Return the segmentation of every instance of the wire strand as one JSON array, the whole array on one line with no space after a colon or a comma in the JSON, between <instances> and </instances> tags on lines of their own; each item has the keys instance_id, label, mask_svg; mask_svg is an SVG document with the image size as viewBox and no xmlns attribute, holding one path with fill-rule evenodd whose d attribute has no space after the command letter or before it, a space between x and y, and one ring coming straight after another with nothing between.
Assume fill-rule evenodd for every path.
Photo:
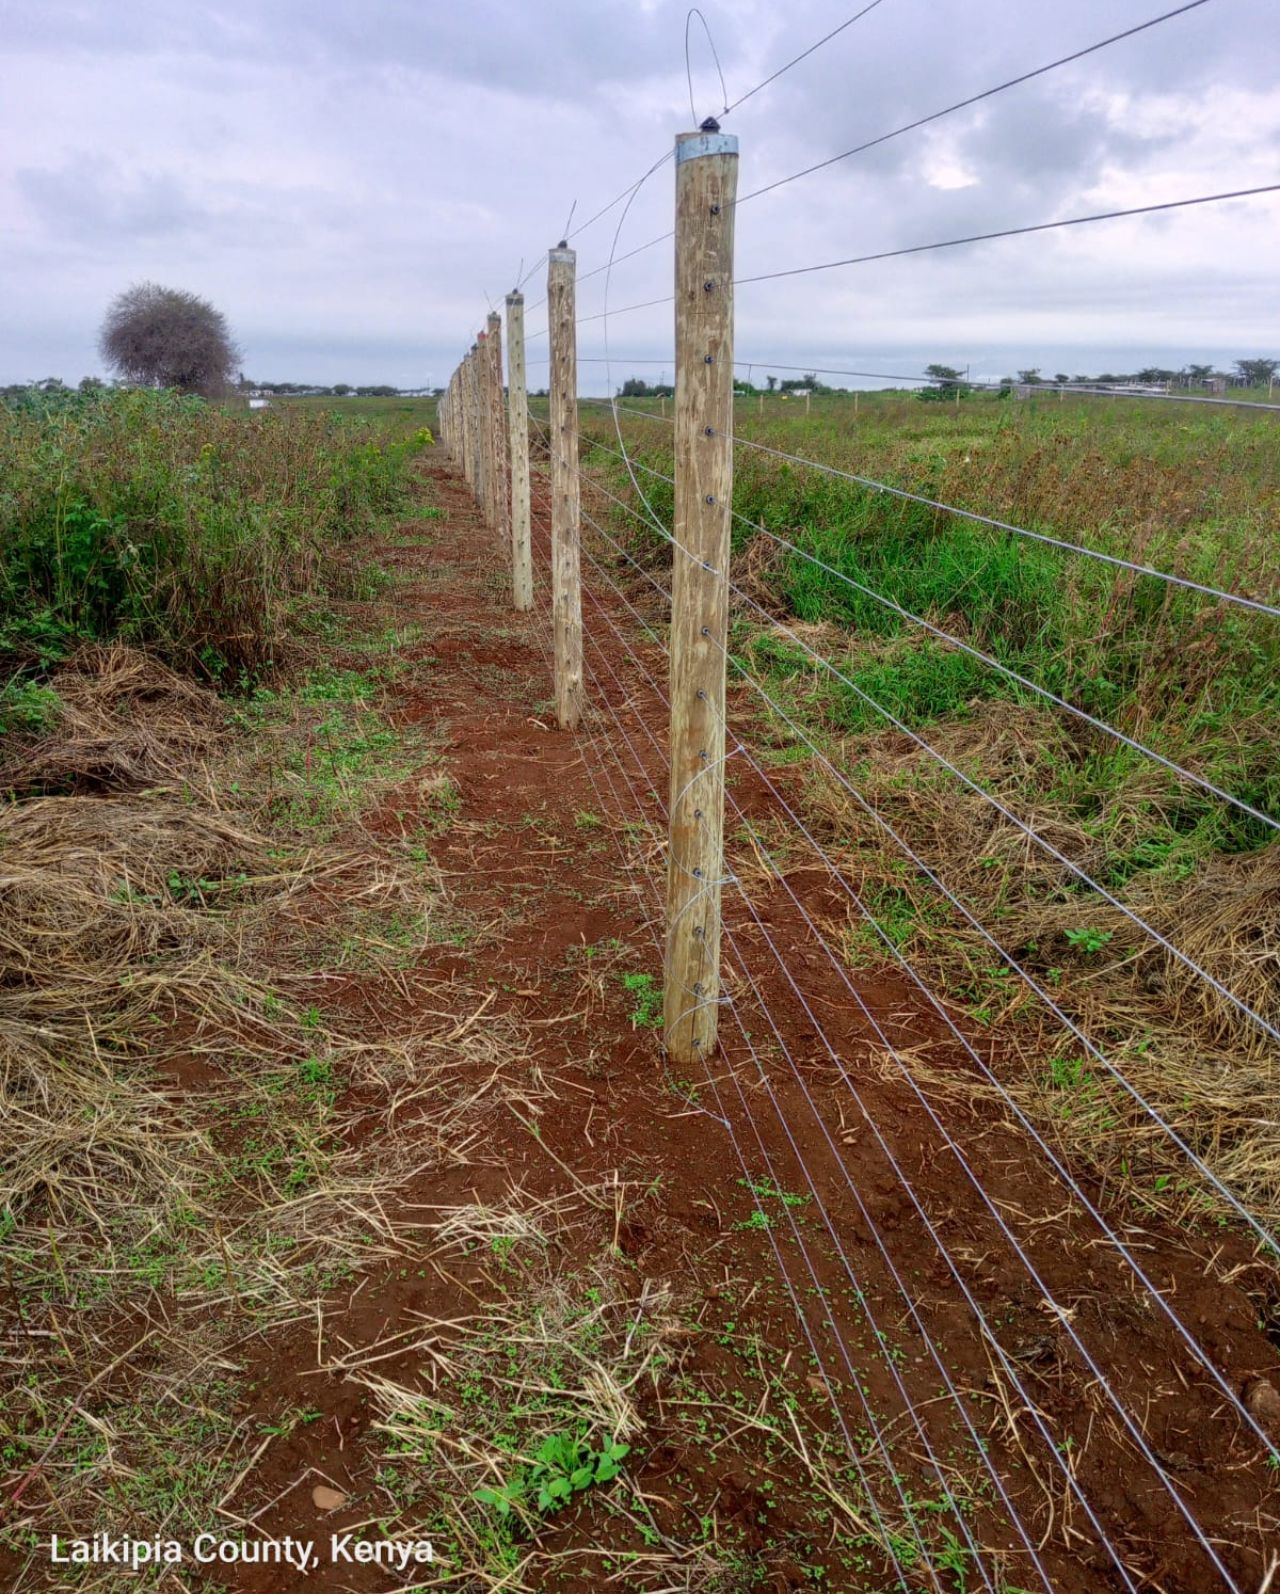
<instances>
[{"instance_id":1,"label":"wire strand","mask_svg":"<svg viewBox=\"0 0 1280 1594\"><path fill-rule=\"evenodd\" d=\"M990 655L957 637L841 571L747 516L731 510L732 517L855 590L872 599L943 642L978 660L1014 682L1160 765L1182 780L1227 803L1273 830L1280 831L1279 820L1160 753ZM654 475L674 486L674 479L652 470Z\"/></svg>"},{"instance_id":2,"label":"wire strand","mask_svg":"<svg viewBox=\"0 0 1280 1594\"><path fill-rule=\"evenodd\" d=\"M825 262L736 278L733 285L740 286L809 274L855 265L897 258L993 240L1039 233L1098 222L1173 211L1201 205L1259 196L1280 191L1278 183L1114 210L1031 225L1020 226L877 252Z\"/></svg>"}]
</instances>

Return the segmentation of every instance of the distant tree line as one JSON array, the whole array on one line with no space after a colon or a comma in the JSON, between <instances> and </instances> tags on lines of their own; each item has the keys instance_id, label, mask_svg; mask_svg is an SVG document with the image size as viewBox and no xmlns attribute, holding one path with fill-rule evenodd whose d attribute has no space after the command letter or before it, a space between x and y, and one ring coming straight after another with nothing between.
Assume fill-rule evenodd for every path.
<instances>
[{"instance_id":1,"label":"distant tree line","mask_svg":"<svg viewBox=\"0 0 1280 1594\"><path fill-rule=\"evenodd\" d=\"M1039 368L1020 369L1016 376L1006 376L1001 380L1006 385L1071 384L1127 385L1193 388L1223 383L1230 386L1265 387L1280 373L1280 359L1265 357L1235 359L1231 371L1216 369L1210 364L1191 363L1176 369L1150 366L1131 372L1103 372L1097 375L1057 372L1050 378ZM960 374L945 367L927 367L928 375L946 374L958 378Z\"/></svg>"},{"instance_id":2,"label":"distant tree line","mask_svg":"<svg viewBox=\"0 0 1280 1594\"><path fill-rule=\"evenodd\" d=\"M236 385L237 391L249 396L308 396L331 397L390 398L427 395L439 398L443 392L443 388L401 388L387 384L356 385L340 383L329 386L311 383L261 381L249 378L242 374Z\"/></svg>"}]
</instances>

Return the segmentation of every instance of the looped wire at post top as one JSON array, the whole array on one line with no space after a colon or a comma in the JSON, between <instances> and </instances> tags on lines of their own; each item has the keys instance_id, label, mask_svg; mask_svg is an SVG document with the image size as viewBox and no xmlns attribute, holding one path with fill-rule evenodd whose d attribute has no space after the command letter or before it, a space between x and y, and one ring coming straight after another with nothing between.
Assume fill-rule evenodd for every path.
<instances>
[{"instance_id":1,"label":"looped wire at post top","mask_svg":"<svg viewBox=\"0 0 1280 1594\"><path fill-rule=\"evenodd\" d=\"M705 17L699 8L691 6L686 17L684 46L686 71L692 124L704 131L719 131L718 123L711 127L705 125L706 121L715 122L714 116L700 121L694 102L690 45L690 29L693 18L697 17L702 26L713 57L720 83L722 104L722 115L728 114L729 107L725 81L714 39Z\"/></svg>"}]
</instances>

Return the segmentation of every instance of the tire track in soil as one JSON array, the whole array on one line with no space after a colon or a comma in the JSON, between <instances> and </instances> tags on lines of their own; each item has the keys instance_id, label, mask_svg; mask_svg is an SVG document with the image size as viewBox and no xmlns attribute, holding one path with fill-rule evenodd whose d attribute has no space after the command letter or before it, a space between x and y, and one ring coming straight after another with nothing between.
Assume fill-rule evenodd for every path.
<instances>
[{"instance_id":1,"label":"tire track in soil","mask_svg":"<svg viewBox=\"0 0 1280 1594\"><path fill-rule=\"evenodd\" d=\"M662 859L635 842L636 802L667 783L649 734L664 741L663 711L627 651L662 683L663 658L606 590L587 601L588 663L611 696L617 722L594 703L578 737L555 729L542 641L544 594L531 618L509 610L501 550L438 449L424 467L430 501L446 512L422 542L371 550L397 577L392 618L424 629L388 692L392 722L432 734L461 797L454 823L431 844L457 913L484 932L469 946L430 948L412 973L491 988L492 1007L529 1027L531 1077L547 1086L539 1145L509 1110L495 1110L472 1160L410 1181L404 1207L502 1198L513 1182L534 1197L565 1193L570 1182L556 1158L588 1185L620 1175L660 1189L620 1224L618 1245L639 1276L669 1283L703 1322L687 1365L714 1390L740 1383L737 1359L720 1342L729 1323L758 1334L818 1427L834 1427L773 1257L776 1238L853 1431L862 1413L841 1360L842 1341L917 1499L940 1490L901 1399L905 1388L948 1482L971 1493L974 1540L1007 1555L1007 1587L1039 1583L931 1362L869 1227L873 1223L1039 1550L1054 1589L1083 1594L1123 1587L1025 1414L1007 1420L988 1349L954 1280L742 899L726 890L725 918L804 1081L795 1079L731 952L726 980L766 1065L784 1129L737 1027L725 1014L717 1080L756 1179L770 1162L779 1187L821 1197L886 1343L880 1349L812 1205L800 1225L824 1299L820 1302L787 1226L770 1236L744 1227L755 1208L724 1128L673 1090L652 1030L633 1028L618 970L659 974L649 907ZM1124 1435L1048 1305L828 966L785 889L752 882L752 900L888 1144L1140 1587L1197 1594L1220 1585L1160 1482ZM1261 1582L1266 1525L1280 1514L1263 1460L1171 1329L1012 1127L979 1097L949 1089L931 1101L1114 1387L1141 1418L1149 1443L1243 1589ZM497 1292L481 1261L373 1272L262 1368L264 1399L291 1396L323 1417L273 1442L252 1476L255 1499L281 1498L257 1523L268 1534L326 1535L378 1515L378 1441L360 1386L319 1368L345 1345L371 1346L427 1315L449 1320L482 1310ZM1243 1284L1263 1285L1249 1246L1224 1230L1207 1242L1112 1206L1108 1194L1082 1179L1235 1388L1276 1372L1277 1359ZM658 1524L676 1536L715 1509L749 1550L784 1541L765 1557L769 1589L810 1588L787 1534L811 1530L803 1479L793 1479L770 1510L747 1454L701 1455L653 1409L636 1481L659 1499ZM906 983L886 972L855 974L856 987L893 1044L961 1083L973 1066ZM413 1011L413 979L351 975L340 1000L392 1033ZM594 1550L621 1540L606 1514L582 1506L546 1533L549 1548ZM816 923L844 918L844 902L813 872L797 870L788 881ZM414 828L428 813L418 776L385 802L373 826ZM777 815L777 801L746 767L730 762L730 790L752 818ZM375 1568L321 1568L306 1587L379 1591L395 1583ZM617 941L617 959L591 998L573 950ZM834 1569L827 1588L889 1588L883 1556L864 1573ZM350 1493L348 1510L320 1517L309 1495L317 1475ZM274 1574L243 1570L236 1589L275 1589ZM785 768L770 775L794 806L801 776ZM538 564L546 565L546 507L535 502ZM412 1383L415 1359L390 1357L382 1370ZM545 1586L587 1590L604 1584L585 1572ZM698 1498L670 1479L704 1465ZM590 622L597 602L628 643ZM818 1128L805 1092L834 1131L834 1149ZM731 697L730 713L747 724L749 704Z\"/></svg>"}]
</instances>

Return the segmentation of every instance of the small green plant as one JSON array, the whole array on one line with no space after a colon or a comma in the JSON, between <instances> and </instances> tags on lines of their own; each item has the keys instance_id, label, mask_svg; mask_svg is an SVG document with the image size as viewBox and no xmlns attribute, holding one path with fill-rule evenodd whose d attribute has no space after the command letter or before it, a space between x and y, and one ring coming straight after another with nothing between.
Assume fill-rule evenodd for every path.
<instances>
[{"instance_id":1,"label":"small green plant","mask_svg":"<svg viewBox=\"0 0 1280 1594\"><path fill-rule=\"evenodd\" d=\"M576 1494L616 1478L631 1447L614 1439L600 1449L593 1449L580 1432L572 1434L562 1431L544 1438L531 1463L517 1471L498 1487L485 1487L475 1491L475 1498L494 1509L504 1524L528 1526L534 1516L555 1514Z\"/></svg>"},{"instance_id":2,"label":"small green plant","mask_svg":"<svg viewBox=\"0 0 1280 1594\"><path fill-rule=\"evenodd\" d=\"M637 972L624 974L620 976L623 989L632 997L634 1005L629 1017L634 1028L658 1028L662 1026L663 1020L661 1009L662 993L651 974Z\"/></svg>"},{"instance_id":3,"label":"small green plant","mask_svg":"<svg viewBox=\"0 0 1280 1594\"><path fill-rule=\"evenodd\" d=\"M795 1194L785 1191L770 1179L754 1180L739 1178L736 1182L741 1187L747 1189L759 1199L776 1199L787 1207L801 1207L810 1203L811 1196Z\"/></svg>"},{"instance_id":4,"label":"small green plant","mask_svg":"<svg viewBox=\"0 0 1280 1594\"><path fill-rule=\"evenodd\" d=\"M1065 930L1066 939L1072 947L1089 955L1095 954L1103 950L1112 940L1114 932L1088 928L1077 928Z\"/></svg>"},{"instance_id":5,"label":"small green plant","mask_svg":"<svg viewBox=\"0 0 1280 1594\"><path fill-rule=\"evenodd\" d=\"M22 732L30 734L39 733L50 729L61 716L62 704L57 692L34 681L13 679L0 686L0 736Z\"/></svg>"}]
</instances>

